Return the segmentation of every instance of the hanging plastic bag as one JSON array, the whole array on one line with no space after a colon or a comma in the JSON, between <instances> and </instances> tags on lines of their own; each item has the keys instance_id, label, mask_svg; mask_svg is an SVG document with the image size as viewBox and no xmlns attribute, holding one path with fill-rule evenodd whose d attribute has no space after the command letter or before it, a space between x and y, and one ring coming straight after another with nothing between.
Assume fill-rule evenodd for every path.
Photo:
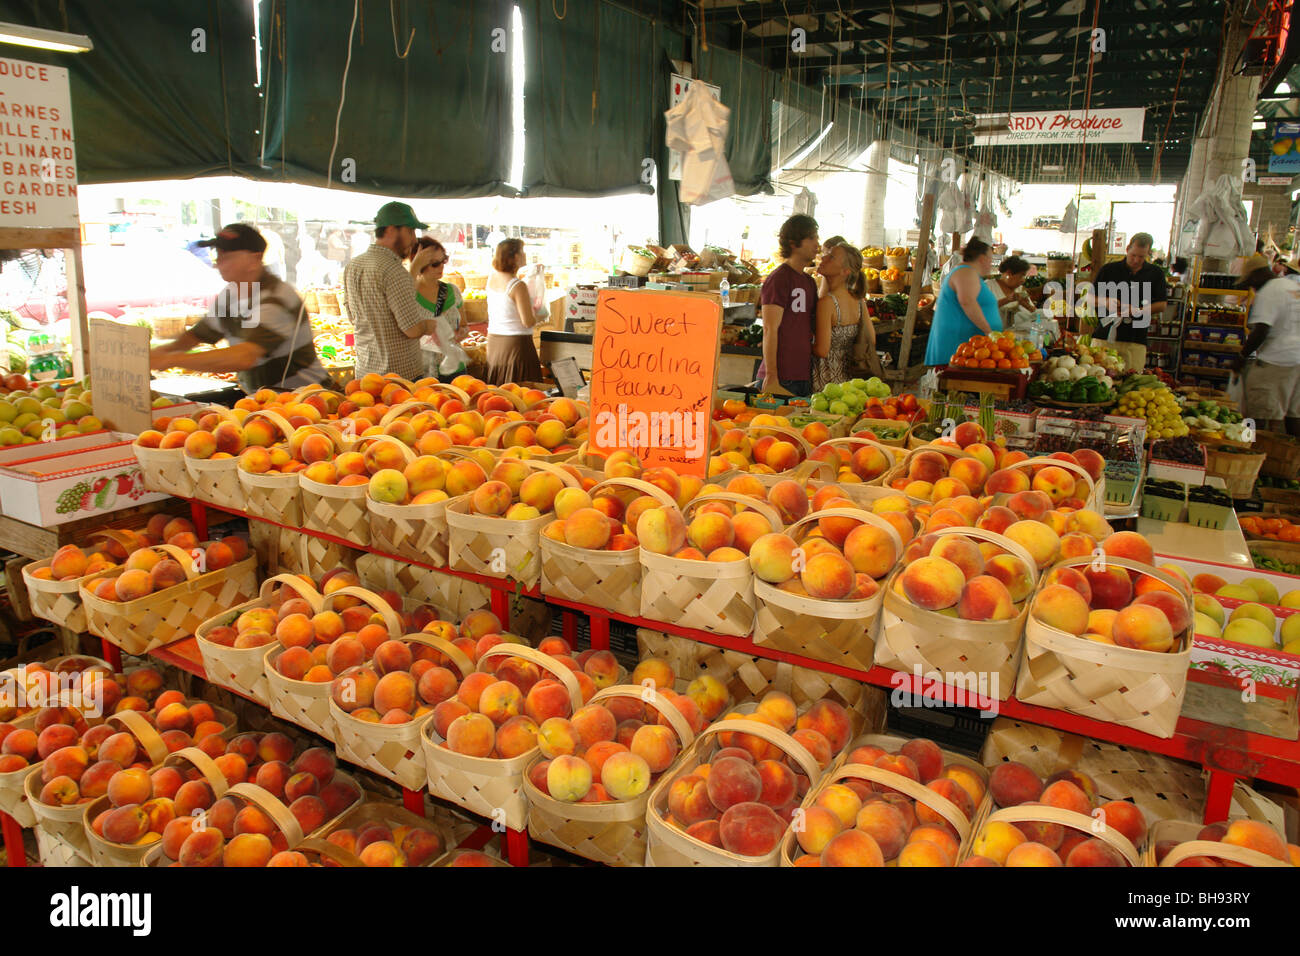
<instances>
[{"instance_id":1,"label":"hanging plastic bag","mask_svg":"<svg viewBox=\"0 0 1300 956\"><path fill-rule=\"evenodd\" d=\"M1245 401L1244 378L1241 372L1233 372L1229 379L1225 390L1229 400L1237 404L1239 408L1245 408Z\"/></svg>"},{"instance_id":2,"label":"hanging plastic bag","mask_svg":"<svg viewBox=\"0 0 1300 956\"><path fill-rule=\"evenodd\" d=\"M1078 207L1072 199L1067 206L1058 230L1060 233L1069 234L1076 232L1078 219Z\"/></svg>"},{"instance_id":3,"label":"hanging plastic bag","mask_svg":"<svg viewBox=\"0 0 1300 956\"><path fill-rule=\"evenodd\" d=\"M546 306L545 266L539 262L527 266L522 278L529 292L529 296L535 312L543 310Z\"/></svg>"},{"instance_id":4,"label":"hanging plastic bag","mask_svg":"<svg viewBox=\"0 0 1300 956\"><path fill-rule=\"evenodd\" d=\"M667 147L682 152L682 178L679 194L682 202L696 205L708 203L735 194L734 182L725 155L725 143L729 120L730 109L719 101L704 83L692 83L681 101L665 113Z\"/></svg>"}]
</instances>

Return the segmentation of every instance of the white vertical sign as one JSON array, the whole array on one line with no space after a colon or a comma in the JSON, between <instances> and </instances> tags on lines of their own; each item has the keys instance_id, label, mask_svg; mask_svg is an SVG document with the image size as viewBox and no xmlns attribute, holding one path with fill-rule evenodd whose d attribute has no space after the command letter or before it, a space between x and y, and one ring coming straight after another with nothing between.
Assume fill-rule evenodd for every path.
<instances>
[{"instance_id":1,"label":"white vertical sign","mask_svg":"<svg viewBox=\"0 0 1300 956\"><path fill-rule=\"evenodd\" d=\"M0 60L0 227L67 228L78 226L76 160L67 68L6 58Z\"/></svg>"}]
</instances>

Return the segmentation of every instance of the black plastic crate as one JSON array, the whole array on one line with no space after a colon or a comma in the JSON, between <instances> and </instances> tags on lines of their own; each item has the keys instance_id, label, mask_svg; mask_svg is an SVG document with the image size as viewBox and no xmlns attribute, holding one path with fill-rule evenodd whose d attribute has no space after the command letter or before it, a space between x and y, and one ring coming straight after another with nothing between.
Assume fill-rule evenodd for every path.
<instances>
[{"instance_id":1,"label":"black plastic crate","mask_svg":"<svg viewBox=\"0 0 1300 956\"><path fill-rule=\"evenodd\" d=\"M994 718L981 716L978 710L961 707L890 707L887 724L889 731L903 736L929 738L943 748L978 758Z\"/></svg>"},{"instance_id":2,"label":"black plastic crate","mask_svg":"<svg viewBox=\"0 0 1300 956\"><path fill-rule=\"evenodd\" d=\"M609 649L629 671L634 669L639 660L639 654L635 626L622 621L610 620ZM580 612L573 612L576 622L576 637L574 650L575 654L591 647L590 621L588 616ZM551 623L550 635L563 637L563 615L557 610Z\"/></svg>"}]
</instances>

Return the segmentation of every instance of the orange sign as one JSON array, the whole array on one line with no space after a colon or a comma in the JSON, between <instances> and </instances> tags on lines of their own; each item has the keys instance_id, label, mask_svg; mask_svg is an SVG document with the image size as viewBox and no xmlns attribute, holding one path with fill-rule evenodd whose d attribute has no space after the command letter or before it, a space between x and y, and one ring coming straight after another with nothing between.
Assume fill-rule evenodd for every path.
<instances>
[{"instance_id":1,"label":"orange sign","mask_svg":"<svg viewBox=\"0 0 1300 956\"><path fill-rule=\"evenodd\" d=\"M589 448L603 454L623 449L637 455L644 467L667 466L679 473L707 477L711 417L723 318L719 302L709 295L648 290L602 289L598 294L592 355Z\"/></svg>"}]
</instances>

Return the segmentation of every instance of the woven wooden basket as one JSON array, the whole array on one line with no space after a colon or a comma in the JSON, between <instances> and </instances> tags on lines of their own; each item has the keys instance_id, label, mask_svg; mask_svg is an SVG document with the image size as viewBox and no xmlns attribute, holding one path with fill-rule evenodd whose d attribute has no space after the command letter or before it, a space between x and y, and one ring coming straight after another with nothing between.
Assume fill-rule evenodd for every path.
<instances>
[{"instance_id":1,"label":"woven wooden basket","mask_svg":"<svg viewBox=\"0 0 1300 956\"><path fill-rule=\"evenodd\" d=\"M158 545L153 548L177 560L186 573L188 580L133 601L121 602L99 598L82 586L79 592L86 611L89 632L110 642L130 654L141 656L156 648L190 637L205 620L222 610L252 599L257 592L257 557L250 556L227 567L203 573L196 572L189 554L171 545ZM119 567L98 577L114 578L123 572Z\"/></svg>"},{"instance_id":2,"label":"woven wooden basket","mask_svg":"<svg viewBox=\"0 0 1300 956\"><path fill-rule=\"evenodd\" d=\"M540 588L543 594L607 609L613 612L630 616L639 615L641 605L641 561L639 548L616 551L578 548L542 535L539 539L542 566ZM628 488L652 497L663 507L675 507L675 502L665 491L641 479L613 478L598 483L587 491L594 498L598 491L610 488Z\"/></svg>"},{"instance_id":3,"label":"woven wooden basket","mask_svg":"<svg viewBox=\"0 0 1300 956\"><path fill-rule=\"evenodd\" d=\"M899 256L885 254L884 259L886 268L892 268L897 269L901 272L907 272L909 268L910 254L906 254Z\"/></svg>"},{"instance_id":4,"label":"woven wooden basket","mask_svg":"<svg viewBox=\"0 0 1300 956\"><path fill-rule=\"evenodd\" d=\"M513 758L474 757L457 753L445 747L432 722L422 724L421 743L425 753L430 794L452 802L509 829L522 831L528 826L528 804L523 782L525 770L539 752L536 748ZM502 644L491 648L480 657L477 667L482 671L490 658L517 656L534 663L564 684L574 711L583 705L581 690L570 669L547 655L522 645Z\"/></svg>"},{"instance_id":5,"label":"woven wooden basket","mask_svg":"<svg viewBox=\"0 0 1300 956\"><path fill-rule=\"evenodd\" d=\"M1077 480L1081 479L1085 481L1088 489L1088 494L1084 501L1084 507L1104 515L1105 511L1105 477L1094 480L1084 468L1067 461L1045 457L1036 457L1017 462L1007 467L1010 471L1041 466L1050 466L1059 467L1074 474ZM1003 504L1010 495L1004 493L994 496L994 504Z\"/></svg>"},{"instance_id":6,"label":"woven wooden basket","mask_svg":"<svg viewBox=\"0 0 1300 956\"><path fill-rule=\"evenodd\" d=\"M1267 458L1267 454L1246 454L1234 452L1229 445L1210 442L1206 444L1206 477L1218 477L1223 480L1229 495L1237 499L1248 498L1252 495L1255 483Z\"/></svg>"},{"instance_id":7,"label":"woven wooden basket","mask_svg":"<svg viewBox=\"0 0 1300 956\"><path fill-rule=\"evenodd\" d=\"M906 457L906 452L902 446L905 438L900 437L895 444L891 444L851 435L846 437L834 438L822 443L821 447L829 446L837 450L844 448L849 456L862 447L874 447L883 453L889 465L886 469L886 474ZM873 479L864 480L863 485L884 485L884 474ZM845 490L851 490L856 486L857 482L845 482ZM835 480L833 476L830 480Z\"/></svg>"},{"instance_id":8,"label":"woven wooden basket","mask_svg":"<svg viewBox=\"0 0 1300 956\"><path fill-rule=\"evenodd\" d=\"M302 524L305 529L353 542L361 549L369 545L369 513L367 508L368 486L364 484L343 486L318 482L305 477L304 472L298 472L302 513ZM389 441L410 453L410 449L403 443L386 436L381 436L370 440Z\"/></svg>"},{"instance_id":9,"label":"woven wooden basket","mask_svg":"<svg viewBox=\"0 0 1300 956\"><path fill-rule=\"evenodd\" d=\"M238 477L238 457L201 459L186 456L183 461L193 483L193 497L216 506L238 510L244 510L244 493ZM229 416L229 421L235 419L223 410L223 416Z\"/></svg>"},{"instance_id":10,"label":"woven wooden basket","mask_svg":"<svg viewBox=\"0 0 1300 956\"><path fill-rule=\"evenodd\" d=\"M860 670L870 670L874 658L876 621L885 594L879 588L871 597L861 600L824 600L788 592L756 577L753 584L756 606L753 636L754 645ZM901 558L904 544L896 529L885 520L869 512L843 508L828 508L808 515L793 524L785 531L799 541L821 518L836 517L854 518L884 530L894 545L896 558Z\"/></svg>"},{"instance_id":11,"label":"woven wooden basket","mask_svg":"<svg viewBox=\"0 0 1300 956\"><path fill-rule=\"evenodd\" d=\"M431 605L446 619L460 621L471 612L488 606L490 602L490 589L485 585L456 576L413 565L380 555L366 554L356 560L356 571L363 586L373 591L393 590L401 595L408 608L423 605Z\"/></svg>"},{"instance_id":12,"label":"woven wooden basket","mask_svg":"<svg viewBox=\"0 0 1300 956\"><path fill-rule=\"evenodd\" d=\"M1064 278L1074 267L1073 260L1063 259L1052 259L1048 258L1046 265L1046 276L1048 280L1058 280Z\"/></svg>"},{"instance_id":13,"label":"woven wooden basket","mask_svg":"<svg viewBox=\"0 0 1300 956\"><path fill-rule=\"evenodd\" d=\"M532 446L508 445L513 433L524 426L535 429L538 423L530 420L516 420L499 424L486 435L484 447L500 455L518 455L529 460L538 460L553 463L565 462L574 456L575 450L555 452L541 450L533 452L532 448L542 449L540 445Z\"/></svg>"},{"instance_id":14,"label":"woven wooden basket","mask_svg":"<svg viewBox=\"0 0 1300 956\"><path fill-rule=\"evenodd\" d=\"M596 803L578 803L557 800L535 787L525 770L523 782L529 808L529 834L532 839L555 846L585 858L610 866L643 866L646 852L646 808L650 795L649 788L639 796L630 799ZM693 731L677 710L651 688L638 685L616 685L597 692L588 703L596 703L614 697L638 699L653 705L668 721L679 741L682 752L694 741ZM673 772L671 766L664 771L665 776ZM530 766L542 758L540 752Z\"/></svg>"},{"instance_id":15,"label":"woven wooden basket","mask_svg":"<svg viewBox=\"0 0 1300 956\"><path fill-rule=\"evenodd\" d=\"M446 566L448 558L448 527L446 519L446 509L449 499L429 504L396 504L375 501L367 495L365 502L369 517L369 540L372 547L383 552L427 564ZM412 452L407 461L414 461L415 456Z\"/></svg>"},{"instance_id":16,"label":"woven wooden basket","mask_svg":"<svg viewBox=\"0 0 1300 956\"><path fill-rule=\"evenodd\" d=\"M232 625L245 611L270 607L276 587L282 585L290 588L310 605L314 612L319 612L323 598L312 586L296 575L284 574L267 578L262 583L258 597L214 616L203 622L194 632L208 681L228 688L265 706L271 701L264 665L267 647L236 648L214 643L206 637L217 626Z\"/></svg>"},{"instance_id":17,"label":"woven wooden basket","mask_svg":"<svg viewBox=\"0 0 1300 956\"><path fill-rule=\"evenodd\" d=\"M335 740L335 727L330 708L331 684L292 680L280 674L275 665L286 648L274 643L264 653L264 671L268 686L270 710L273 714L298 725L331 741ZM401 637L403 630L399 616L382 597L364 588L350 586L341 588L324 597L321 602L321 610L336 610L340 598L355 598L379 613L383 618L391 639Z\"/></svg>"},{"instance_id":18,"label":"woven wooden basket","mask_svg":"<svg viewBox=\"0 0 1300 956\"><path fill-rule=\"evenodd\" d=\"M151 491L190 499L195 496L195 485L187 468L183 449L179 447L170 449L148 448L132 443L132 451L140 465L145 487Z\"/></svg>"},{"instance_id":19,"label":"woven wooden basket","mask_svg":"<svg viewBox=\"0 0 1300 956\"><path fill-rule=\"evenodd\" d=\"M382 825L391 831L401 827L431 831L438 837L442 848L419 865L431 867L446 855L447 848L455 842L454 836L443 827L398 805L371 801L353 807L317 831L320 841L346 854L344 850L335 844L326 842L331 834L341 830L350 829L357 832L369 825ZM309 840L295 849L302 851L303 846L315 842ZM353 865L362 865L358 859Z\"/></svg>"},{"instance_id":20,"label":"woven wooden basket","mask_svg":"<svg viewBox=\"0 0 1300 956\"><path fill-rule=\"evenodd\" d=\"M789 427L772 425L749 426L746 430L749 435L756 436L772 435L795 446L801 453L800 465L805 462L814 450L814 446L805 438L799 430ZM794 468L780 474L784 477L788 477L800 466ZM717 481L717 477L710 480Z\"/></svg>"},{"instance_id":21,"label":"woven wooden basket","mask_svg":"<svg viewBox=\"0 0 1300 956\"><path fill-rule=\"evenodd\" d=\"M40 802L39 795L44 784L39 773L31 773L26 776L24 784L28 804L34 816L41 862L45 866L95 866L84 820L86 805L79 803L68 806L53 807ZM141 714L134 711L124 711L109 717L109 721L132 735L145 750L151 766L155 766L167 756L167 749L160 736Z\"/></svg>"},{"instance_id":22,"label":"woven wooden basket","mask_svg":"<svg viewBox=\"0 0 1300 956\"><path fill-rule=\"evenodd\" d=\"M49 567L51 559L46 559L23 566L22 573L33 615L79 633L87 629L86 615L80 596L81 583L103 575L99 573L88 574L74 580L64 581L32 576L39 569ZM109 538L120 543L128 554L139 545L133 533L115 529L103 529L90 533L89 538Z\"/></svg>"},{"instance_id":23,"label":"woven wooden basket","mask_svg":"<svg viewBox=\"0 0 1300 956\"><path fill-rule=\"evenodd\" d=\"M1232 864L1253 867L1293 867L1290 862L1284 861L1255 850L1215 841L1197 839L1202 823L1174 820L1162 820L1153 824L1149 833L1142 865L1149 867L1173 867L1191 857L1208 857L1221 861L1220 865ZM1179 841L1161 860L1157 863L1157 846L1165 841Z\"/></svg>"},{"instance_id":24,"label":"woven wooden basket","mask_svg":"<svg viewBox=\"0 0 1300 956\"><path fill-rule=\"evenodd\" d=\"M291 850L298 847L306 837L298 821L281 800L265 789L252 783L240 782L229 787L219 796L236 798L245 805L252 805L264 812L273 822ZM160 844L154 843L143 848L144 852L135 865L149 867L169 866L173 862L164 855Z\"/></svg>"},{"instance_id":25,"label":"woven wooden basket","mask_svg":"<svg viewBox=\"0 0 1300 956\"><path fill-rule=\"evenodd\" d=\"M250 550L258 556L260 576L264 577L282 573L301 573L298 539L302 532L280 527L261 520L250 519L248 523L250 543Z\"/></svg>"},{"instance_id":26,"label":"woven wooden basket","mask_svg":"<svg viewBox=\"0 0 1300 956\"><path fill-rule=\"evenodd\" d=\"M863 261L864 268L870 268L880 270L886 268L885 263L885 256L883 251L876 255L868 256L864 254Z\"/></svg>"},{"instance_id":27,"label":"woven wooden basket","mask_svg":"<svg viewBox=\"0 0 1300 956\"><path fill-rule=\"evenodd\" d=\"M698 765L711 762L720 744L720 735L731 732L740 732L754 735L776 746L787 755L807 777L811 787L815 787L822 771L810 753L798 742L777 728L761 722L747 719L724 719L710 726L699 734L671 771L664 773L651 791L646 810L647 840L645 866L775 867L779 864L781 849L780 843L764 856L756 857L743 856L699 841L667 821L669 791L674 781L693 772Z\"/></svg>"},{"instance_id":28,"label":"woven wooden basket","mask_svg":"<svg viewBox=\"0 0 1300 956\"><path fill-rule=\"evenodd\" d=\"M360 720L341 708L331 697L329 701L330 716L335 730L335 746L340 757L390 780L410 790L421 790L428 778L424 751L420 742L423 725L432 719L432 712L402 724L384 724ZM462 680L475 669L474 664L461 650L442 637L426 633L407 633L400 638L402 642L420 644L435 648L451 661Z\"/></svg>"},{"instance_id":29,"label":"woven wooden basket","mask_svg":"<svg viewBox=\"0 0 1300 956\"><path fill-rule=\"evenodd\" d=\"M1165 653L1120 647L1089 640L1043 624L1031 616L1025 630L1025 653L1016 684L1016 696L1019 701L1114 723L1163 738L1173 736L1182 705L1192 644L1191 631L1175 636L1177 652ZM1107 556L1108 564L1150 575L1175 590L1186 602L1188 618L1192 618L1192 598L1184 582L1165 571L1127 559ZM1095 560L1091 555L1063 560L1054 567L1081 567Z\"/></svg>"},{"instance_id":30,"label":"woven wooden basket","mask_svg":"<svg viewBox=\"0 0 1300 956\"><path fill-rule=\"evenodd\" d=\"M981 762L991 769L1008 760L1024 763L1044 779L1061 770L1074 768L1092 778L1102 800L1127 800L1140 807L1149 821L1180 820L1201 825L1206 799L1204 773L1199 766L1141 750L1000 717L994 721L981 754ZM1262 818L1255 800L1239 781L1234 793L1233 812L1242 812L1254 818Z\"/></svg>"},{"instance_id":31,"label":"woven wooden basket","mask_svg":"<svg viewBox=\"0 0 1300 956\"><path fill-rule=\"evenodd\" d=\"M236 473L243 496L243 508L248 514L281 524L296 527L302 525L302 512L297 471L284 474L256 474L237 468ZM245 419L245 423L257 417L265 418L278 428L283 437L287 440L295 429L282 415L272 410L251 412ZM312 426L335 442L336 437L331 429Z\"/></svg>"},{"instance_id":32,"label":"woven wooden basket","mask_svg":"<svg viewBox=\"0 0 1300 956\"><path fill-rule=\"evenodd\" d=\"M985 796L968 820L957 805L919 782L881 768L846 762L848 754L860 746L874 745L892 753L907 743L907 738L890 735L869 734L851 741L840 758L817 786L811 787L800 804L804 812L810 809L828 786L846 779L856 779L882 784L885 788L895 790L923 804L943 817L957 834L959 849L954 865L966 856L976 822L987 812L990 798L987 793L988 771L978 763L960 754L943 750L944 765L957 764L978 775L985 785ZM781 843L781 866L794 866L797 859L805 854L797 839L797 834L793 827L788 829Z\"/></svg>"},{"instance_id":33,"label":"woven wooden basket","mask_svg":"<svg viewBox=\"0 0 1300 956\"><path fill-rule=\"evenodd\" d=\"M1119 852L1130 867L1144 866L1139 848L1113 826L1098 825L1101 818L1055 807L1032 803L994 810L989 802L985 816L977 824L975 832L976 840L989 823L998 822L1013 824L1025 822L1038 822L1059 824L1069 830L1079 830L1101 840ZM974 855L975 841L971 841L963 849L962 861Z\"/></svg>"},{"instance_id":34,"label":"woven wooden basket","mask_svg":"<svg viewBox=\"0 0 1300 956\"><path fill-rule=\"evenodd\" d=\"M449 527L450 568L498 578L511 579L526 587L533 587L540 581L542 560L539 538L541 529L555 517L549 512L532 519L516 520L470 513L470 496L466 495L451 500L446 507L446 520ZM567 487L579 487L579 482L566 469L534 459L519 459L531 469L547 471L557 476Z\"/></svg>"},{"instance_id":35,"label":"woven wooden basket","mask_svg":"<svg viewBox=\"0 0 1300 956\"><path fill-rule=\"evenodd\" d=\"M976 457L953 445L946 445L928 442L909 443L907 453L900 458L896 457L896 464L881 475L866 484L892 488L892 482L899 478L906 478L912 461L922 452L934 452L946 457L950 461L956 459L971 459Z\"/></svg>"},{"instance_id":36,"label":"woven wooden basket","mask_svg":"<svg viewBox=\"0 0 1300 956\"><path fill-rule=\"evenodd\" d=\"M293 542L297 549L296 563L302 573L318 581L326 572L340 567L354 571L356 562L363 552L327 539L301 532L294 535Z\"/></svg>"},{"instance_id":37,"label":"woven wooden basket","mask_svg":"<svg viewBox=\"0 0 1300 956\"><path fill-rule=\"evenodd\" d=\"M888 711L888 694L882 689L839 675L699 643L689 639L640 627L636 632L640 658L655 657L667 660L677 676L676 691L685 692L692 680L706 673L725 685L729 696L728 707L750 702L759 702L769 691L778 691L791 697L800 711L817 701L826 698L844 707L850 714L853 734L874 733L884 728Z\"/></svg>"},{"instance_id":38,"label":"woven wooden basket","mask_svg":"<svg viewBox=\"0 0 1300 956\"><path fill-rule=\"evenodd\" d=\"M753 630L755 614L754 578L748 559L723 562L713 562L678 558L646 551L643 547L640 551L642 568L641 617L726 635L745 636ZM767 504L749 496L720 492L696 497L684 507L684 515L707 501L720 501L745 505L766 517L773 528L783 527L779 515Z\"/></svg>"},{"instance_id":39,"label":"woven wooden basket","mask_svg":"<svg viewBox=\"0 0 1300 956\"><path fill-rule=\"evenodd\" d=\"M882 274L880 281L881 292L885 294L894 294L906 292L909 284L906 278L895 279L893 280L884 278Z\"/></svg>"},{"instance_id":40,"label":"woven wooden basket","mask_svg":"<svg viewBox=\"0 0 1300 956\"><path fill-rule=\"evenodd\" d=\"M876 648L875 663L896 670L918 674L930 674L936 671L945 676L959 675L973 694L977 686L981 698L987 685L988 697L1005 701L1014 688L1030 599L1012 620L986 622L963 620L918 608L897 591L895 586L905 569L900 565L885 584L884 606ZM1018 558L1030 572L1031 578L1037 579L1037 565L1030 553L1015 542L1000 535L977 528L956 527L940 529L934 533L941 536L956 534L995 543Z\"/></svg>"},{"instance_id":41,"label":"woven wooden basket","mask_svg":"<svg viewBox=\"0 0 1300 956\"><path fill-rule=\"evenodd\" d=\"M104 867L125 866L138 866L155 844L151 843L127 845L109 841L94 830L93 823L100 814L113 806L106 795L84 805L83 825L93 865ZM188 747L170 754L154 765L174 767L183 773L191 767L198 770L217 798L221 797L228 789L227 779L208 754L196 747Z\"/></svg>"}]
</instances>

